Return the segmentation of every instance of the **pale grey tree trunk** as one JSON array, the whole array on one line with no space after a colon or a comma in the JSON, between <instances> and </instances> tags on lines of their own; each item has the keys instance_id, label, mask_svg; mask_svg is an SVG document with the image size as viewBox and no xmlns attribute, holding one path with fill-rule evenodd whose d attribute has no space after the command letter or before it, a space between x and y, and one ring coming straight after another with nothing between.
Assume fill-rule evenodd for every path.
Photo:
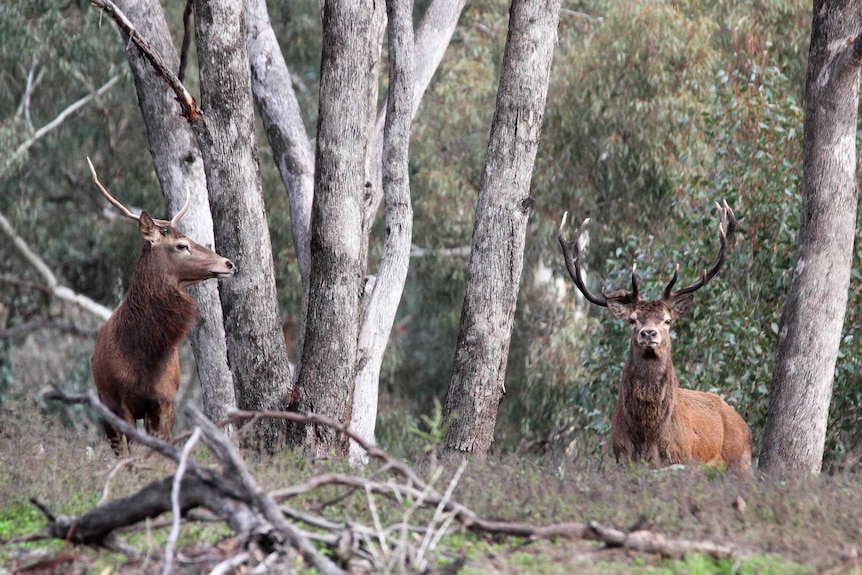
<instances>
[{"instance_id":1,"label":"pale grey tree trunk","mask_svg":"<svg viewBox=\"0 0 862 575\"><path fill-rule=\"evenodd\" d=\"M821 468L835 368L846 308L853 252L857 202L856 155L855 147L862 43L862 14L858 2L847 0L815 0L814 6L805 99L802 210L793 274L781 320L763 442L759 463L761 469L769 473L780 473L791 470L818 473Z\"/></svg>"},{"instance_id":2,"label":"pale grey tree trunk","mask_svg":"<svg viewBox=\"0 0 862 575\"><path fill-rule=\"evenodd\" d=\"M297 256L303 291L299 316L296 347L296 362L301 356L308 297L308 284L310 264L310 228L314 178L314 155L302 119L298 102L292 84L289 71L271 24L265 0L244 0L248 26L248 46L252 77L252 89L273 156L287 193L291 212L292 235Z\"/></svg>"},{"instance_id":3,"label":"pale grey tree trunk","mask_svg":"<svg viewBox=\"0 0 862 575\"><path fill-rule=\"evenodd\" d=\"M293 235L302 274L304 294L297 349L297 378L301 359L308 294L308 271L307 267L310 239L310 217L313 192L313 168L310 164L311 150L291 86L288 68L282 56L263 0L245 0L245 8L248 15L248 38L254 96L279 170L290 200ZM390 285L391 275L380 270L375 285L381 287L381 299L372 305L373 294L368 294L368 301L375 311L367 312L369 319L363 321L364 338L374 337L379 345L358 344L366 348L355 385L359 386L359 407L363 437L373 442L373 428L376 417L379 372L389 334L381 331L386 316L395 314L399 301L390 295L401 292L402 286ZM415 68L411 114L415 115L419 102L444 54L466 0L433 0L428 7L415 37ZM382 149L386 105L376 117L367 172L372 185L364 190L365 208L360 260L360 276L364 271L370 230L382 197ZM372 59L377 58L384 19L380 9L372 16L371 31L368 35L368 49ZM368 107L366 113L373 114L376 97L376 77L378 66L369 67Z\"/></svg>"},{"instance_id":4,"label":"pale grey tree trunk","mask_svg":"<svg viewBox=\"0 0 862 575\"><path fill-rule=\"evenodd\" d=\"M370 64L368 47L372 8L368 0L325 2L323 14L323 45L314 193L311 228L311 260L308 315L299 376L297 380L295 408L330 416L346 424L350 421L359 321L359 301L363 271L359 264L362 209L368 136L367 123L368 112L367 103ZM346 438L338 438L330 429L310 425L299 431L298 438L306 452L316 455L326 453L331 449L347 454Z\"/></svg>"},{"instance_id":5,"label":"pale grey tree trunk","mask_svg":"<svg viewBox=\"0 0 862 575\"><path fill-rule=\"evenodd\" d=\"M467 286L451 380L444 407L444 415L449 422L444 448L449 452L473 454L483 458L490 449L500 401L504 392L504 379L521 272L527 222L533 201L530 194L530 182L543 121L550 71L557 35L560 1L540 2L513 0L493 122L486 161L480 185L467 280Z\"/></svg>"},{"instance_id":6,"label":"pale grey tree trunk","mask_svg":"<svg viewBox=\"0 0 862 575\"><path fill-rule=\"evenodd\" d=\"M123 33L128 59L133 75L155 169L171 215L177 213L185 202L187 190L192 194L189 209L179 223L181 231L200 244L216 250L203 163L192 130L183 118L174 94L162 78L156 75L133 43ZM208 281L191 287L188 291L195 301L199 317L189 337L201 382L204 413L214 421L224 419L236 406L233 378L228 364L222 311L216 282ZM173 70L177 70L179 62L159 0L116 0L117 5Z\"/></svg>"},{"instance_id":7,"label":"pale grey tree trunk","mask_svg":"<svg viewBox=\"0 0 862 575\"><path fill-rule=\"evenodd\" d=\"M278 311L271 246L263 200L254 126L254 114L243 4L226 0L194 0L196 41L201 81L201 118L193 124L204 161L215 228L215 239L222 253L232 258L239 269L232 279L222 284L221 299L227 333L228 355L236 386L238 407L255 410L283 407L291 390L290 371ZM264 447L270 448L278 446L280 425L269 421L263 437Z\"/></svg>"},{"instance_id":8,"label":"pale grey tree trunk","mask_svg":"<svg viewBox=\"0 0 862 575\"><path fill-rule=\"evenodd\" d=\"M414 79L411 112L411 119L415 117L424 94L444 55L455 29L466 0L431 0L416 31L413 50L415 63L413 75ZM388 105L384 103L377 115L369 148L369 168L370 196L366 199L367 207L364 215L363 230L370 230L384 195L382 184L382 161L384 128ZM362 240L367 244L369 240L367 232Z\"/></svg>"},{"instance_id":9,"label":"pale grey tree trunk","mask_svg":"<svg viewBox=\"0 0 862 575\"><path fill-rule=\"evenodd\" d=\"M412 209L410 195L408 154L412 109L414 55L411 13L413 2L401 0L388 0L386 4L388 17L390 77L382 164L386 206L386 233L382 256L374 288L364 313L359 335L354 395L350 428L369 442L373 442L377 411L379 378L382 361L407 276L412 236ZM366 452L354 442L350 443L350 459L355 463L367 462Z\"/></svg>"}]
</instances>

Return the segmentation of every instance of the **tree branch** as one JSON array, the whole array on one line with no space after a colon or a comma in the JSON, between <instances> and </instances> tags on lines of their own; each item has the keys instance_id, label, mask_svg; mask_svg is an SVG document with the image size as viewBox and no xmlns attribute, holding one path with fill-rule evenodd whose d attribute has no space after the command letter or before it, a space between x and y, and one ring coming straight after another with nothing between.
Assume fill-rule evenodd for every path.
<instances>
[{"instance_id":1,"label":"tree branch","mask_svg":"<svg viewBox=\"0 0 862 575\"><path fill-rule=\"evenodd\" d=\"M18 146L14 153L6 159L3 166L0 170L0 179L5 178L9 170L19 158L23 155L40 139L63 123L69 116L84 106L97 97L101 96L112 88L119 79L119 75L115 75L97 90L73 103L62 111L50 122L39 129L27 140Z\"/></svg>"},{"instance_id":2,"label":"tree branch","mask_svg":"<svg viewBox=\"0 0 862 575\"><path fill-rule=\"evenodd\" d=\"M91 0L91 4L106 12L128 36L141 52L144 57L153 67L157 74L164 79L175 94L177 100L181 106L182 112L189 122L195 122L201 114L194 99L177 76L166 64L160 54L155 51L144 37L138 33L134 26L120 9L110 0Z\"/></svg>"},{"instance_id":3,"label":"tree branch","mask_svg":"<svg viewBox=\"0 0 862 575\"><path fill-rule=\"evenodd\" d=\"M56 277L51 270L37 254L30 249L28 245L16 232L4 214L0 212L0 229L8 237L19 252L30 265L44 278L49 292L59 299L72 303L93 314L105 321L111 316L112 310L96 302L84 295L75 292L66 286L60 285Z\"/></svg>"},{"instance_id":4,"label":"tree branch","mask_svg":"<svg viewBox=\"0 0 862 575\"><path fill-rule=\"evenodd\" d=\"M188 461L189 474L184 476L180 468L174 476L149 484L135 494L97 507L78 519L55 517L45 506L39 506L50 520L50 535L76 543L104 545L119 545L112 537L113 531L174 509L174 519L196 506L205 507L223 519L237 533L263 545L270 557L278 557L280 544L285 541L301 553L307 562L321 573L334 575L344 573L336 564L319 553L311 543L312 538L338 550L335 555L346 562L355 556L373 560L376 567L392 560L392 554L405 551L396 547L391 538L391 532L420 531L426 535L411 561L420 562L448 530L449 522L456 521L472 532L513 536L530 540L568 538L600 541L609 547L676 557L691 553L703 553L715 558L740 556L741 551L733 546L671 538L648 531L621 532L595 522L546 525L489 520L481 517L452 498L463 467L451 479L444 494L440 495L431 484L422 480L409 466L377 448L370 447L369 452L385 463L381 470L393 471L405 478L402 482L384 479L378 480L340 473L331 473L314 476L304 483L266 493L259 487L230 441L194 407L188 407L186 413L201 432L205 443L222 466L219 483L199 476L213 471ZM275 503L332 485L339 485L367 492L370 512L375 516L375 528L365 527L352 522L333 522L306 512L300 513ZM387 528L380 520L373 494L379 494L398 504L435 509L426 529L411 527L406 523L412 511L405 513L401 523ZM362 443L355 435L338 423L320 416L272 412L267 413L235 412L231 418L280 417L309 424L329 425ZM91 404L98 411L103 408L93 394L68 394L53 392L45 397ZM286 519L286 514L331 534L322 536L304 533ZM225 573L229 566L251 561L251 555L242 551L219 566ZM175 448L140 433L136 440L163 444L162 452L172 458L178 455ZM176 503L170 502L178 480L180 489ZM120 429L118 418L114 415L109 422ZM407 545L408 538L401 537L402 545ZM367 551L357 548L363 541ZM380 545L371 544L372 536Z\"/></svg>"}]
</instances>

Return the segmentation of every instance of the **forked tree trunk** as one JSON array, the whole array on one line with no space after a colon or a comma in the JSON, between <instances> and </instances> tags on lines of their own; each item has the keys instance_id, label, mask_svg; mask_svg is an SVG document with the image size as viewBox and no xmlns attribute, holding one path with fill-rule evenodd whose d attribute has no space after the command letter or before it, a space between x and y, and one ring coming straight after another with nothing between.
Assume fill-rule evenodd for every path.
<instances>
[{"instance_id":1,"label":"forked tree trunk","mask_svg":"<svg viewBox=\"0 0 862 575\"><path fill-rule=\"evenodd\" d=\"M129 63L134 77L138 100L142 113L155 170L169 207L168 219L179 210L185 201L187 189L191 194L190 207L178 226L181 231L198 243L211 249L216 249L203 164L192 129L181 118L180 107L163 79L154 73L135 45L123 34ZM188 291L195 301L199 316L189 337L196 361L201 384L204 413L214 421L224 419L231 410L237 407L232 375L228 364L222 311L216 282L209 281L192 286ZM116 0L118 6L174 71L178 68L179 58L173 45L167 23L158 0Z\"/></svg>"},{"instance_id":2,"label":"forked tree trunk","mask_svg":"<svg viewBox=\"0 0 862 575\"><path fill-rule=\"evenodd\" d=\"M384 351L387 345L407 275L411 245L413 216L410 195L408 154L412 109L414 55L411 13L413 2L402 0L387 0L390 76L382 165L386 207L386 234L381 261L374 288L364 312L358 342L354 397L351 413L350 428L368 442L373 443L377 412L379 375ZM356 442L350 441L350 459L356 463L367 463L367 454Z\"/></svg>"},{"instance_id":3,"label":"forked tree trunk","mask_svg":"<svg viewBox=\"0 0 862 575\"><path fill-rule=\"evenodd\" d=\"M855 147L860 70L862 59L862 13L857 2L846 0L815 0L805 98L802 213L793 273L780 325L764 438L759 467L770 474L793 470L817 473L821 467L834 374L846 308L853 251L857 202L856 159Z\"/></svg>"},{"instance_id":4,"label":"forked tree trunk","mask_svg":"<svg viewBox=\"0 0 862 575\"><path fill-rule=\"evenodd\" d=\"M308 285L310 265L310 228L314 179L314 154L302 118L288 68L269 18L265 0L244 0L248 26L248 46L252 77L252 87L254 96L273 156L289 199L292 234L302 283L301 309L299 314L296 353L296 362L301 357L308 297Z\"/></svg>"},{"instance_id":5,"label":"forked tree trunk","mask_svg":"<svg viewBox=\"0 0 862 575\"><path fill-rule=\"evenodd\" d=\"M486 455L491 445L500 401L504 392L504 379L521 272L527 221L533 201L530 195L530 181L542 126L551 64L556 42L560 0L542 3L525 0L513 0L495 111L477 205L466 291L451 381L444 408L449 424L445 439L445 450L457 453L472 453L481 457Z\"/></svg>"},{"instance_id":6,"label":"forked tree trunk","mask_svg":"<svg viewBox=\"0 0 862 575\"><path fill-rule=\"evenodd\" d=\"M362 209L367 142L367 100L369 77L368 39L370 32L371 4L366 0L346 0L324 3L320 98L311 235L311 260L308 315L294 408L303 411L313 411L346 423L350 422L350 406L352 402L359 320L359 301L363 271L359 265ZM331 448L342 455L347 453L347 438L340 438L330 429L310 425L299 430L296 438L308 454L327 454Z\"/></svg>"},{"instance_id":7,"label":"forked tree trunk","mask_svg":"<svg viewBox=\"0 0 862 575\"><path fill-rule=\"evenodd\" d=\"M239 407L251 410L282 408L291 388L290 371L278 312L272 253L263 200L254 126L254 115L243 4L226 0L194 0L196 43L200 71L202 118L193 124L204 160L217 243L221 252L232 259L238 268L234 277L222 284L221 299L227 330L228 357L234 376ZM266 448L278 447L280 424L270 423L263 438Z\"/></svg>"}]
</instances>

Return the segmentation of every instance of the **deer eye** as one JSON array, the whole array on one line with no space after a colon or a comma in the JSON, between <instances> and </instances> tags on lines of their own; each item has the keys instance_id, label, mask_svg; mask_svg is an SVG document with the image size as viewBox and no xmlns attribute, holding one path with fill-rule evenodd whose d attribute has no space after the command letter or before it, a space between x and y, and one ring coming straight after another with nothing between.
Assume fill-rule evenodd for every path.
<instances>
[{"instance_id":1,"label":"deer eye","mask_svg":"<svg viewBox=\"0 0 862 575\"><path fill-rule=\"evenodd\" d=\"M633 318L629 318L628 323L633 326L634 325L637 323L637 320Z\"/></svg>"},{"instance_id":2,"label":"deer eye","mask_svg":"<svg viewBox=\"0 0 862 575\"><path fill-rule=\"evenodd\" d=\"M189 245L184 243L180 243L182 244L177 244L176 249L179 251L188 251L189 249Z\"/></svg>"},{"instance_id":3,"label":"deer eye","mask_svg":"<svg viewBox=\"0 0 862 575\"><path fill-rule=\"evenodd\" d=\"M666 325L670 326L672 323L672 319L666 319L665 322Z\"/></svg>"}]
</instances>

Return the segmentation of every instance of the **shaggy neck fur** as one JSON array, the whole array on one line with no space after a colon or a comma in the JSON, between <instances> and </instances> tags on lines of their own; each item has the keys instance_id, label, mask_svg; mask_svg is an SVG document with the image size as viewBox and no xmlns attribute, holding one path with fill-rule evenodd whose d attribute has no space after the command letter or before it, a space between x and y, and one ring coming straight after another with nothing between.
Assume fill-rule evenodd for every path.
<instances>
[{"instance_id":1,"label":"shaggy neck fur","mask_svg":"<svg viewBox=\"0 0 862 575\"><path fill-rule=\"evenodd\" d=\"M126 296L116 313L118 343L133 361L137 370L146 372L158 370L170 358L173 351L188 333L196 317L196 309L192 299L155 269L157 263L150 245L146 243L138 261Z\"/></svg>"},{"instance_id":2,"label":"shaggy neck fur","mask_svg":"<svg viewBox=\"0 0 862 575\"><path fill-rule=\"evenodd\" d=\"M667 457L672 437L672 426L671 422L678 383L671 360L669 341L665 349L640 351L634 344L630 347L628 360L623 371L620 389L620 400L624 409L625 419L637 452L633 454L635 460L650 459L656 455L656 447L661 457Z\"/></svg>"}]
</instances>

